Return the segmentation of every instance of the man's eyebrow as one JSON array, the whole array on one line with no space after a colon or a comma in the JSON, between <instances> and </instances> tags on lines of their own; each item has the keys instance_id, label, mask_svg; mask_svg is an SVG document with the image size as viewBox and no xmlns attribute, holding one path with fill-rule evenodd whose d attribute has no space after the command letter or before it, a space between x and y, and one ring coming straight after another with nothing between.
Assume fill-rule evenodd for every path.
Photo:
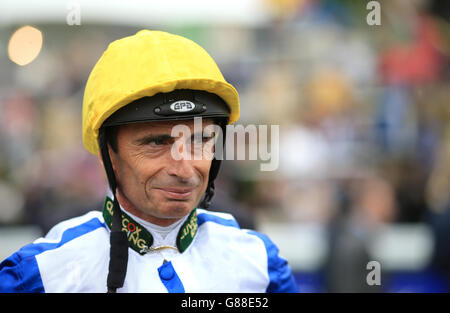
<instances>
[{"instance_id":1,"label":"man's eyebrow","mask_svg":"<svg viewBox=\"0 0 450 313\"><path fill-rule=\"evenodd\" d=\"M134 144L139 145L144 145L156 140L161 141L163 141L175 139L175 138L168 134L149 134L151 135L146 135L142 137L135 140L134 139Z\"/></svg>"},{"instance_id":2,"label":"man's eyebrow","mask_svg":"<svg viewBox=\"0 0 450 313\"><path fill-rule=\"evenodd\" d=\"M156 140L161 141L165 141L174 140L178 137L174 137L168 134L149 134L137 139L132 142L137 145L144 145ZM191 135L191 139L194 139L196 135L202 138L211 138L215 137L214 135L206 136L204 135L202 131L194 133Z\"/></svg>"},{"instance_id":3,"label":"man's eyebrow","mask_svg":"<svg viewBox=\"0 0 450 313\"><path fill-rule=\"evenodd\" d=\"M193 133L190 138L192 139L196 138L196 136L200 137L201 138L214 138L215 136L215 131L214 134L207 135L202 131L199 132Z\"/></svg>"}]
</instances>

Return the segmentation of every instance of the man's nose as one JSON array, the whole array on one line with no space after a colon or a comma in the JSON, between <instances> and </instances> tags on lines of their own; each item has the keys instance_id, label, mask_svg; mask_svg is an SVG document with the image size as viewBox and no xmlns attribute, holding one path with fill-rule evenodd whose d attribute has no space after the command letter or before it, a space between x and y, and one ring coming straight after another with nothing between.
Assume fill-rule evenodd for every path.
<instances>
[{"instance_id":1,"label":"man's nose","mask_svg":"<svg viewBox=\"0 0 450 313\"><path fill-rule=\"evenodd\" d=\"M180 160L172 160L171 164L168 167L168 174L172 176L176 176L183 179L188 179L192 177L193 173L193 169L191 165L189 160L185 160L184 158Z\"/></svg>"},{"instance_id":2,"label":"man's nose","mask_svg":"<svg viewBox=\"0 0 450 313\"><path fill-rule=\"evenodd\" d=\"M168 166L168 174L172 176L176 176L184 179L188 179L192 177L193 173L193 168L191 164L191 157L189 149L186 144L184 140L177 140L174 144L173 151L176 151L177 153L175 156L173 152L170 158L170 166Z\"/></svg>"}]
</instances>

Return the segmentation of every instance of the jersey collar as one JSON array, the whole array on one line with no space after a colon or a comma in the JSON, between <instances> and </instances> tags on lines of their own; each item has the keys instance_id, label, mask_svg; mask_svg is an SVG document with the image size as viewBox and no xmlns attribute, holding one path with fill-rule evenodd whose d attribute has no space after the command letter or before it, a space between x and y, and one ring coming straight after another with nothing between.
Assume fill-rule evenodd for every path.
<instances>
[{"instance_id":1,"label":"jersey collar","mask_svg":"<svg viewBox=\"0 0 450 313\"><path fill-rule=\"evenodd\" d=\"M143 255L151 251L157 250L157 247L152 247L154 239L151 233L128 214L122 210L122 229L127 235L129 247L131 248L140 254ZM177 248L180 253L182 253L187 249L194 239L197 232L198 227L197 214L196 209L193 209L186 220L179 230L177 235L176 242ZM103 217L108 228L111 229L113 210L113 200L107 196L104 203L103 212Z\"/></svg>"}]
</instances>

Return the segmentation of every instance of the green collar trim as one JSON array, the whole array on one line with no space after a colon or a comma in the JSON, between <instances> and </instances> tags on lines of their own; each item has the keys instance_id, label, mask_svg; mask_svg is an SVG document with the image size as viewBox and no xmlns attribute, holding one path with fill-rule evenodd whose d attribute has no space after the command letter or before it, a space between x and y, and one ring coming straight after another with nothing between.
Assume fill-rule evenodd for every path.
<instances>
[{"instance_id":1,"label":"green collar trim","mask_svg":"<svg viewBox=\"0 0 450 313\"><path fill-rule=\"evenodd\" d=\"M131 248L140 254L143 255L148 252L158 250L158 247L152 247L154 240L150 232L131 217L126 212L122 211L122 229L127 235L129 246ZM177 250L182 253L187 249L192 242L197 232L198 227L197 214L196 209L193 209L179 231L176 240ZM103 208L103 217L108 228L111 229L113 210L113 200L107 196Z\"/></svg>"}]
</instances>

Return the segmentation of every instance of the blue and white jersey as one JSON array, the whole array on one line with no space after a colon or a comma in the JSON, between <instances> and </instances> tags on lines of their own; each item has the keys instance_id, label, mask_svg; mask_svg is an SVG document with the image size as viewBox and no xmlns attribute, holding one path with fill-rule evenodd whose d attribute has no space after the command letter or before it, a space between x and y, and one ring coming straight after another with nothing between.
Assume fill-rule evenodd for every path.
<instances>
[{"instance_id":1,"label":"blue and white jersey","mask_svg":"<svg viewBox=\"0 0 450 313\"><path fill-rule=\"evenodd\" d=\"M119 288L116 292L137 292L180 293L205 292L218 293L229 292L233 293L250 292L297 292L297 287L287 261L278 255L278 249L267 236L253 231L240 229L235 219L229 214L197 209L195 214L198 227L189 246L182 252L175 249L156 249L143 254L130 247L129 252L127 272L123 288ZM92 211L84 215L59 223L45 236L24 247L0 263L0 292L107 292L106 282L108 273L110 247L109 240L109 229L102 212ZM173 241L181 226L178 226L165 239ZM163 239L155 235L155 244L162 244ZM134 217L139 222L146 223Z\"/></svg>"}]
</instances>

